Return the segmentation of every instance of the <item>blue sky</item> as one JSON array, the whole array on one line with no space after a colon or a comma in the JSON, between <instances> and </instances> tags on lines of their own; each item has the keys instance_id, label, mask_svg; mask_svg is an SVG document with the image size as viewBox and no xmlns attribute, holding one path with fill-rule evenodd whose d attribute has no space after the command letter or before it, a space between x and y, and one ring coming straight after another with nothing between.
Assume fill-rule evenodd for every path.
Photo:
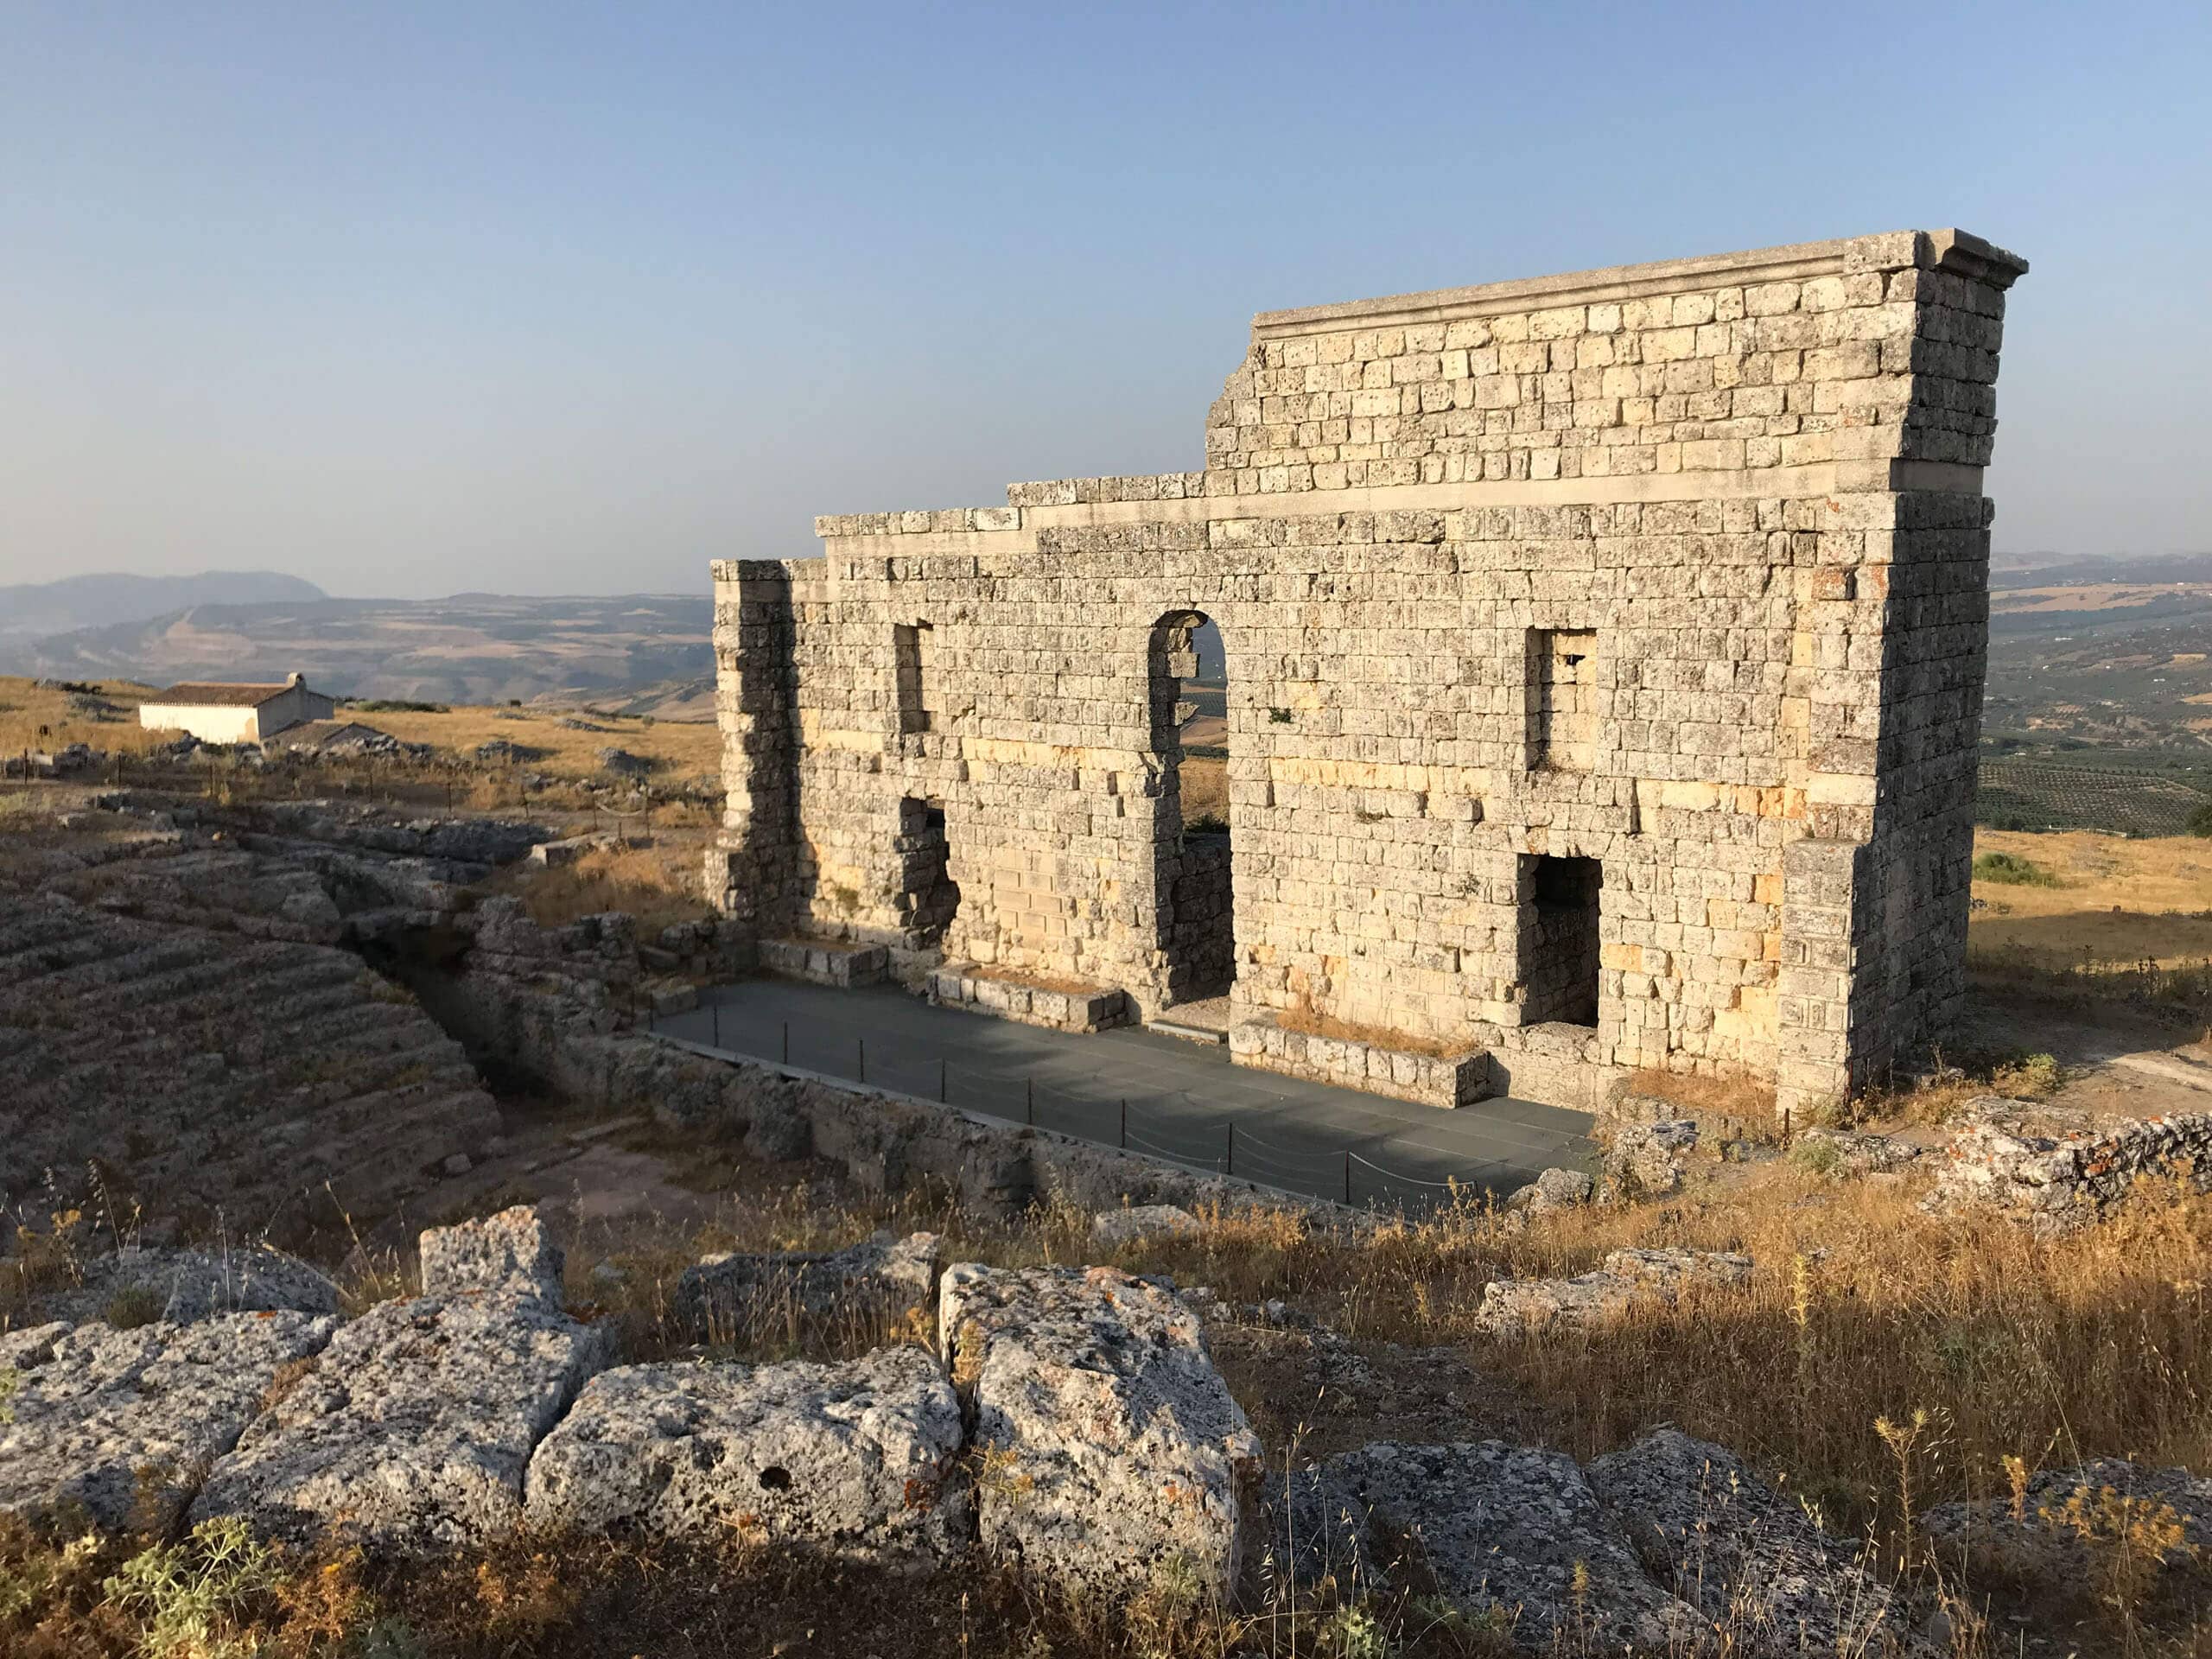
<instances>
[{"instance_id":1,"label":"blue sky","mask_svg":"<svg viewBox=\"0 0 2212 1659\"><path fill-rule=\"evenodd\" d=\"M1198 466L1203 419L1256 310L1905 226L1958 225L2018 250L2034 267L2013 293L1999 392L1998 547L2093 552L2212 548L2209 9L2177 6L892 6L0 3L0 582L89 570L276 567L350 594L698 589L709 557L804 555L814 512L999 502L1007 480Z\"/></svg>"}]
</instances>

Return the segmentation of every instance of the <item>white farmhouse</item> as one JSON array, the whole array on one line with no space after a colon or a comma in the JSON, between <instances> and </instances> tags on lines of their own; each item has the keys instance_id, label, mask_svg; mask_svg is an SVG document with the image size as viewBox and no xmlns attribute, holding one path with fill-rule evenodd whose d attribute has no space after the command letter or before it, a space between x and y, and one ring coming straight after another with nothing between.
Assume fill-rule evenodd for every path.
<instances>
[{"instance_id":1,"label":"white farmhouse","mask_svg":"<svg viewBox=\"0 0 2212 1659\"><path fill-rule=\"evenodd\" d=\"M281 683L180 683L159 692L140 706L141 723L147 729L184 731L207 743L260 742L303 721L329 720L335 710L333 697L308 690L301 674L295 672Z\"/></svg>"}]
</instances>

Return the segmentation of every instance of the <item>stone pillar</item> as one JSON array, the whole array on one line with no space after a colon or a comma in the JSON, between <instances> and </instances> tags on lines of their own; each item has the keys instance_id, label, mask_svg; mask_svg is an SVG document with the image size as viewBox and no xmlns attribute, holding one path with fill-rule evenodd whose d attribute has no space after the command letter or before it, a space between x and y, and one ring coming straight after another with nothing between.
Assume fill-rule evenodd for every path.
<instances>
[{"instance_id":1,"label":"stone pillar","mask_svg":"<svg viewBox=\"0 0 2212 1659\"><path fill-rule=\"evenodd\" d=\"M796 726L792 706L794 632L789 573L779 561L715 561L716 702L722 743L725 804L721 828L706 856L706 891L727 918L754 939L790 930L798 874L796 804Z\"/></svg>"}]
</instances>

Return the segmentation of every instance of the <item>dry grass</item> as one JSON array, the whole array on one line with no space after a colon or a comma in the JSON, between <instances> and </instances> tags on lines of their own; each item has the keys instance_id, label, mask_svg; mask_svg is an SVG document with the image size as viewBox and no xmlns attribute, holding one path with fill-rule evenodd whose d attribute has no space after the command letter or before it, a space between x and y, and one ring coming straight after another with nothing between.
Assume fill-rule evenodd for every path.
<instances>
[{"instance_id":1,"label":"dry grass","mask_svg":"<svg viewBox=\"0 0 2212 1659\"><path fill-rule=\"evenodd\" d=\"M41 688L31 679L17 677L0 677L0 754L17 754L28 750L54 751L79 741L96 749L137 755L173 740L175 734L147 731L138 724L137 706L156 689L126 682L101 682L100 699L120 710L116 715L102 717L70 709L71 693Z\"/></svg>"},{"instance_id":2,"label":"dry grass","mask_svg":"<svg viewBox=\"0 0 2212 1659\"><path fill-rule=\"evenodd\" d=\"M2082 962L2132 964L2147 960L2166 966L2212 956L2212 842L2196 837L2125 839L2086 832L2029 833L1980 830L1974 841L1977 857L1995 852L2027 861L2056 879L2054 887L1976 880L1972 893L1983 906L1974 913L1969 933L1970 950L1988 959L2012 954L2070 967Z\"/></svg>"},{"instance_id":3,"label":"dry grass","mask_svg":"<svg viewBox=\"0 0 2212 1659\"><path fill-rule=\"evenodd\" d=\"M1178 764L1181 816L1185 826L1215 819L1225 824L1230 817L1226 760L1210 757L1186 756Z\"/></svg>"},{"instance_id":4,"label":"dry grass","mask_svg":"<svg viewBox=\"0 0 2212 1659\"><path fill-rule=\"evenodd\" d=\"M472 757L478 747L499 739L541 753L514 764L519 772L538 772L556 779L602 776L600 750L615 747L658 763L651 780L657 785L720 775L721 747L717 726L709 722L651 721L639 717L592 715L574 716L544 709L457 707L444 714L339 711L341 718L353 718L406 741L432 744L461 757ZM575 717L603 730L570 730L561 722Z\"/></svg>"},{"instance_id":5,"label":"dry grass","mask_svg":"<svg viewBox=\"0 0 2212 1659\"><path fill-rule=\"evenodd\" d=\"M702 874L697 848L686 841L594 849L569 864L547 869L524 864L502 874L491 884L493 890L518 893L529 915L542 927L560 927L588 915L621 910L635 918L639 937L645 939L669 925L700 919L711 913L702 888Z\"/></svg>"},{"instance_id":6,"label":"dry grass","mask_svg":"<svg viewBox=\"0 0 2212 1659\"><path fill-rule=\"evenodd\" d=\"M1277 1012L1276 1023L1284 1030L1359 1044L1381 1050L1452 1059L1475 1052L1472 1044L1422 1036L1388 1027L1344 1020L1303 1006L1294 1006Z\"/></svg>"}]
</instances>

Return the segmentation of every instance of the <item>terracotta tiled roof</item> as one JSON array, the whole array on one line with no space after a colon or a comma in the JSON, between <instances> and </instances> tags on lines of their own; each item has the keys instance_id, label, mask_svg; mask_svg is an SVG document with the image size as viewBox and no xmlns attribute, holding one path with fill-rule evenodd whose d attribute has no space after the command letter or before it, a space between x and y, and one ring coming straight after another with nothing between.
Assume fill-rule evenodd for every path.
<instances>
[{"instance_id":1,"label":"terracotta tiled roof","mask_svg":"<svg viewBox=\"0 0 2212 1659\"><path fill-rule=\"evenodd\" d=\"M176 705L226 707L257 707L294 688L286 683L179 683L146 699L146 702L158 706Z\"/></svg>"}]
</instances>

